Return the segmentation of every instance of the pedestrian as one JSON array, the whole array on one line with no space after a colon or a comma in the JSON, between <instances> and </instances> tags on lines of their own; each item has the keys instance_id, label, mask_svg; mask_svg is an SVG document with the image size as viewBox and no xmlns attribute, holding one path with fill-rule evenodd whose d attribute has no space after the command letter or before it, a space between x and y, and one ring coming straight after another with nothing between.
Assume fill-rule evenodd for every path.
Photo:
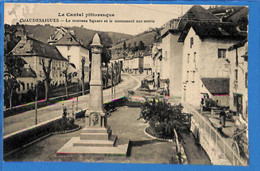
<instances>
[{"instance_id":1,"label":"pedestrian","mask_svg":"<svg viewBox=\"0 0 260 171\"><path fill-rule=\"evenodd\" d=\"M220 123L222 127L225 127L226 116L225 109L223 108L220 113L219 118L220 116Z\"/></svg>"}]
</instances>

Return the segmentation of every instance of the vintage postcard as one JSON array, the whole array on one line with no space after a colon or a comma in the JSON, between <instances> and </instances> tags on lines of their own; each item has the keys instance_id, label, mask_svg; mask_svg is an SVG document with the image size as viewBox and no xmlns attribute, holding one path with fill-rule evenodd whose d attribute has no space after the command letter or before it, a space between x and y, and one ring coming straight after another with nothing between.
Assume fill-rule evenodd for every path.
<instances>
[{"instance_id":1,"label":"vintage postcard","mask_svg":"<svg viewBox=\"0 0 260 171\"><path fill-rule=\"evenodd\" d=\"M4 3L4 94L3 143L4 161L62 161L116 163L139 163L221 165L230 165L245 166L249 165L248 124L248 40L249 6L148 4L100 4Z\"/></svg>"}]
</instances>

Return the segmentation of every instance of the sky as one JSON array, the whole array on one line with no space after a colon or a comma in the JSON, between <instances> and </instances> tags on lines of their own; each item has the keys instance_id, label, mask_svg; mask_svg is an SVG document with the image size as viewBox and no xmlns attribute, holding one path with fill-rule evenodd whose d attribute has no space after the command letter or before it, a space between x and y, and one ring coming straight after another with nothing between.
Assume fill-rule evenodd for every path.
<instances>
[{"instance_id":1,"label":"sky","mask_svg":"<svg viewBox=\"0 0 260 171\"><path fill-rule=\"evenodd\" d=\"M149 29L149 28L160 27L165 24L171 19L180 17L183 14L192 6L190 5L177 5L139 4L38 4L32 4L6 3L4 9L5 7L5 24L16 24L16 23L32 25L41 24L41 25L48 24L55 26L82 26L85 28L102 31L108 31L125 33L133 35L140 33ZM24 19L58 19L60 22L24 22ZM87 17L84 15L89 13L104 14L114 14L114 17ZM142 23L115 23L114 20L142 20ZM74 14L78 13L79 14L83 13L83 16L67 16L66 17L67 13ZM102 23L93 22L95 23L89 22L89 19L94 20L103 20ZM88 22L72 22L72 20L88 20ZM113 20L111 23L103 23L107 19ZM144 20L153 20L152 23L144 23ZM66 23L66 19L71 21ZM64 14L65 16L59 16L59 12L60 15Z\"/></svg>"}]
</instances>

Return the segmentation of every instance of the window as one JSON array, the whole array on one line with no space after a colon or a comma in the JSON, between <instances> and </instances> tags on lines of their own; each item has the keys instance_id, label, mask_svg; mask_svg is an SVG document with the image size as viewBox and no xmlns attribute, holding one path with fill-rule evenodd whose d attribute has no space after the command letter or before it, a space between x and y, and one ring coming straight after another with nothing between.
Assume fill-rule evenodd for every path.
<instances>
[{"instance_id":1,"label":"window","mask_svg":"<svg viewBox=\"0 0 260 171\"><path fill-rule=\"evenodd\" d=\"M190 54L188 54L187 57L187 63L189 63Z\"/></svg>"},{"instance_id":2,"label":"window","mask_svg":"<svg viewBox=\"0 0 260 171\"><path fill-rule=\"evenodd\" d=\"M33 89L33 83L31 83L31 89Z\"/></svg>"},{"instance_id":3,"label":"window","mask_svg":"<svg viewBox=\"0 0 260 171\"><path fill-rule=\"evenodd\" d=\"M189 78L189 71L187 71L187 77L186 82L188 82Z\"/></svg>"},{"instance_id":4,"label":"window","mask_svg":"<svg viewBox=\"0 0 260 171\"><path fill-rule=\"evenodd\" d=\"M192 74L192 83L196 82L195 81L195 71L193 71Z\"/></svg>"},{"instance_id":5,"label":"window","mask_svg":"<svg viewBox=\"0 0 260 171\"><path fill-rule=\"evenodd\" d=\"M27 90L31 89L29 87L29 83L27 83Z\"/></svg>"},{"instance_id":6,"label":"window","mask_svg":"<svg viewBox=\"0 0 260 171\"><path fill-rule=\"evenodd\" d=\"M18 91L20 91L20 84L18 87Z\"/></svg>"},{"instance_id":7,"label":"window","mask_svg":"<svg viewBox=\"0 0 260 171\"><path fill-rule=\"evenodd\" d=\"M218 58L226 58L226 49L218 49Z\"/></svg>"},{"instance_id":8,"label":"window","mask_svg":"<svg viewBox=\"0 0 260 171\"><path fill-rule=\"evenodd\" d=\"M238 79L238 71L239 70L235 69L235 81L239 80Z\"/></svg>"},{"instance_id":9,"label":"window","mask_svg":"<svg viewBox=\"0 0 260 171\"><path fill-rule=\"evenodd\" d=\"M25 90L25 86L26 85L22 84L23 88L23 90Z\"/></svg>"},{"instance_id":10,"label":"window","mask_svg":"<svg viewBox=\"0 0 260 171\"><path fill-rule=\"evenodd\" d=\"M192 48L193 44L193 37L191 37L190 40L190 48Z\"/></svg>"},{"instance_id":11,"label":"window","mask_svg":"<svg viewBox=\"0 0 260 171\"><path fill-rule=\"evenodd\" d=\"M245 87L248 88L248 72L246 72L245 75Z\"/></svg>"},{"instance_id":12,"label":"window","mask_svg":"<svg viewBox=\"0 0 260 171\"><path fill-rule=\"evenodd\" d=\"M71 47L72 46L67 46L67 50L69 51Z\"/></svg>"}]
</instances>

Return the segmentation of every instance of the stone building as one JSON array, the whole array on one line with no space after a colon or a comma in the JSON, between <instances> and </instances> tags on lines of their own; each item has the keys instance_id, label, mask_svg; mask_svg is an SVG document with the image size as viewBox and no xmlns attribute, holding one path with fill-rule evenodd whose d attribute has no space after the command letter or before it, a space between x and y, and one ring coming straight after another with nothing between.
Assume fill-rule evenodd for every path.
<instances>
[{"instance_id":1,"label":"stone building","mask_svg":"<svg viewBox=\"0 0 260 171\"><path fill-rule=\"evenodd\" d=\"M230 68L229 63L227 60L227 49L232 45L240 40L244 39L246 35L244 35L236 29L234 25L230 23L213 22L206 21L202 22L191 22L186 25L183 30L179 38L178 42L183 42L182 73L182 96L183 100L195 106L200 106L200 100L203 96L202 87L207 86L203 84L203 78L208 78L206 85L212 84L208 81L216 81L216 79L208 79L211 78L229 78ZM221 105L228 106L228 93L222 98L218 98L218 100ZM224 94L220 88L218 93L214 89L214 94Z\"/></svg>"},{"instance_id":2,"label":"stone building","mask_svg":"<svg viewBox=\"0 0 260 171\"><path fill-rule=\"evenodd\" d=\"M233 45L229 48L228 55L228 59L230 62L230 101L229 105L231 110L237 113L239 117L239 121L242 123L248 124L248 43L246 39L244 40L239 42Z\"/></svg>"},{"instance_id":3,"label":"stone building","mask_svg":"<svg viewBox=\"0 0 260 171\"><path fill-rule=\"evenodd\" d=\"M167 87L164 83L168 79L169 85L170 95L176 97L180 98L182 95L182 75L185 73L182 73L183 69L182 70L183 50L183 44L178 41L179 37L182 33L183 29L187 23L195 21L208 21L212 22L219 21L219 19L211 13L199 5L195 5L187 11L182 17L174 19L167 23L165 27L161 32L162 40L162 53L161 68L160 75L162 86Z\"/></svg>"},{"instance_id":4,"label":"stone building","mask_svg":"<svg viewBox=\"0 0 260 171\"><path fill-rule=\"evenodd\" d=\"M48 40L49 45L54 45L59 51L65 59L66 58L70 63L74 64L75 68L71 67L70 68L69 72L77 72L78 78L81 79L82 71L84 68L85 76L84 80L86 84L89 80L90 64L89 53L89 49L85 46L84 46L82 42L78 40L73 30L68 30L62 27L57 27L57 29L54 33ZM84 60L84 67L82 68L82 60Z\"/></svg>"},{"instance_id":5,"label":"stone building","mask_svg":"<svg viewBox=\"0 0 260 171\"><path fill-rule=\"evenodd\" d=\"M29 37L24 36L13 49L12 51L11 51L14 56L20 56L27 64L23 70L27 72L26 77L30 77L34 80L28 79L27 80L20 78L20 79L24 81L26 88L31 88L35 86L34 76L36 76L38 80L42 81L45 77L42 64L42 60L43 61L45 65L45 67L47 67L50 60L52 59L51 66L51 71L50 75L52 80L51 84L59 85L65 83L65 78L63 72L68 64L68 60L67 60L63 57L55 46L50 45ZM29 70L31 74L28 75ZM24 88L20 88L22 89L25 90Z\"/></svg>"},{"instance_id":6,"label":"stone building","mask_svg":"<svg viewBox=\"0 0 260 171\"><path fill-rule=\"evenodd\" d=\"M19 94L24 94L28 92L29 90L33 90L35 87L37 80L37 76L35 72L30 66L31 65L25 64L23 68L21 69L21 73L17 78L17 80L20 84L16 91Z\"/></svg>"}]
</instances>

